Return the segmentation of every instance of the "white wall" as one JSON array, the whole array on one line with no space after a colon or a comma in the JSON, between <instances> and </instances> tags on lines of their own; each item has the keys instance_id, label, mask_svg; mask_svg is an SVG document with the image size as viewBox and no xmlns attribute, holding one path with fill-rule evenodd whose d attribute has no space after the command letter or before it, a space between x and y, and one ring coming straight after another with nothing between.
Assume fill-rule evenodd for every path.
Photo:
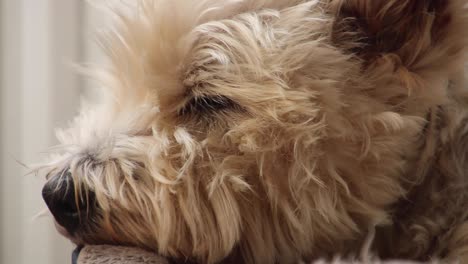
<instances>
[{"instance_id":1,"label":"white wall","mask_svg":"<svg viewBox=\"0 0 468 264\"><path fill-rule=\"evenodd\" d=\"M76 112L80 95L87 84L75 75L69 64L73 62L81 62L87 57L93 57L95 47L89 44L90 32L87 12L88 8L83 0L0 0L0 263L11 264L57 264L70 263L72 245L66 240L58 235L53 226L51 217L33 218L36 214L45 208L40 195L40 191L44 181L41 177L25 176L28 170L19 163L31 164L39 161L44 157L42 153L55 143L53 128L64 125Z\"/></svg>"}]
</instances>

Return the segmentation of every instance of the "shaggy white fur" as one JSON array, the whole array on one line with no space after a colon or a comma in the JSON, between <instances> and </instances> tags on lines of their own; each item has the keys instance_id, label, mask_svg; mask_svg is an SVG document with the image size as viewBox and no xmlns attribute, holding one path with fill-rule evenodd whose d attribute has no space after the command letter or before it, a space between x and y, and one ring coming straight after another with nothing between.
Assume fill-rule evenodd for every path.
<instances>
[{"instance_id":1,"label":"shaggy white fur","mask_svg":"<svg viewBox=\"0 0 468 264\"><path fill-rule=\"evenodd\" d=\"M92 214L83 216L79 230L69 235L78 244L97 244L106 243L138 246L175 258L185 258L212 264L225 259L241 259L246 263L292 263L302 259L357 255L370 230L377 230L371 251L383 258L405 257L424 261L434 257L468 260L468 234L466 185L468 166L467 156L466 97L465 71L468 17L466 0L328 0L138 0L123 11L115 8L116 28L103 35L101 43L110 60L110 68L92 73L104 82L105 97L99 104L86 105L69 128L57 132L64 151L42 167L52 180L71 172L78 200L86 200L91 191L96 198Z\"/></svg>"}]
</instances>

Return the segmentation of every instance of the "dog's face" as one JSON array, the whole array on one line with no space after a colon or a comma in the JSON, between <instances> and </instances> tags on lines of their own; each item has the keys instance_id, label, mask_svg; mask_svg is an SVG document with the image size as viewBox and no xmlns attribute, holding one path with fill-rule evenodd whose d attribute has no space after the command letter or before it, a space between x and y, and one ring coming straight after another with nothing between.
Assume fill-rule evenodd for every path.
<instances>
[{"instance_id":1,"label":"dog's face","mask_svg":"<svg viewBox=\"0 0 468 264\"><path fill-rule=\"evenodd\" d=\"M325 252L335 243L352 239L364 229L385 220L385 208L403 194L400 178L416 144L417 133L421 132L423 124L418 116L425 114L427 100L422 100L412 116L401 114L401 97L407 95L408 87L399 86L393 63L370 66L351 53L361 45L340 32L348 27L337 22L336 5L309 1L139 1L138 11L131 15L122 15L117 33L109 35L103 42L113 66L100 76L107 85L102 103L85 107L69 129L57 133L64 151L45 166L49 180L43 191L45 199L59 225L65 228L69 237L78 244L108 243L141 246L169 255L191 257L211 263L225 257L236 248L247 258L258 261L273 260L280 255L286 259L299 255L312 255L317 248ZM375 84L380 82L393 89L378 90ZM363 65L381 70L363 72Z\"/></svg>"}]
</instances>

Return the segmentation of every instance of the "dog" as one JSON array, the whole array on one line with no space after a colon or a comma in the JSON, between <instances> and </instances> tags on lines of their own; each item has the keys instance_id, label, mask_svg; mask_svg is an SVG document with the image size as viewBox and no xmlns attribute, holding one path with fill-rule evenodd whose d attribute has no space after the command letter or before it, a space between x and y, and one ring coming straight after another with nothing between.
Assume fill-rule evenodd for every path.
<instances>
[{"instance_id":1,"label":"dog","mask_svg":"<svg viewBox=\"0 0 468 264\"><path fill-rule=\"evenodd\" d=\"M76 244L103 244L136 246L176 259L207 263L235 260L239 263L288 263L340 256L358 257L364 243L370 243L368 252L382 259L399 258L423 261L433 259L468 262L468 124L468 94L465 79L468 15L466 0L139 0L122 9L114 8L115 27L101 37L101 44L109 59L109 67L93 73L103 82L103 97L99 103L85 105L69 127L56 132L62 148L38 169L48 175L43 196L61 231Z\"/></svg>"}]
</instances>

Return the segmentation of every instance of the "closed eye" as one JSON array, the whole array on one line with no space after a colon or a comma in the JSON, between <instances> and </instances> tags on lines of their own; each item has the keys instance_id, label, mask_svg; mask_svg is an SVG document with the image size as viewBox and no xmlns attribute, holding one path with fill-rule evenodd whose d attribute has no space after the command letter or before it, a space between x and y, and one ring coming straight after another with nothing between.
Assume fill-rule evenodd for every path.
<instances>
[{"instance_id":1,"label":"closed eye","mask_svg":"<svg viewBox=\"0 0 468 264\"><path fill-rule=\"evenodd\" d=\"M185 116L190 114L199 115L203 115L203 116L215 114L224 111L242 109L236 102L229 98L225 96L221 95L204 95L202 96L196 96L190 99L184 106L184 107L179 110L179 115Z\"/></svg>"}]
</instances>

